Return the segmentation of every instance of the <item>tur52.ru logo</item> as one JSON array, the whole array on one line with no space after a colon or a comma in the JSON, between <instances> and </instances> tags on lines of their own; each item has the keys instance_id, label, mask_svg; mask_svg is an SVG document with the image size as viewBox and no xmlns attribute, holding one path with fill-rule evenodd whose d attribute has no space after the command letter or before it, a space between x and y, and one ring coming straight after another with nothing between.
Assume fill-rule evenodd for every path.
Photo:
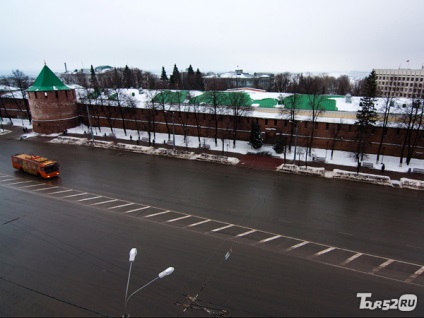
<instances>
[{"instance_id":1,"label":"tur52.ru logo","mask_svg":"<svg viewBox=\"0 0 424 318\"><path fill-rule=\"evenodd\" d=\"M360 300L359 309L366 309L371 310L380 309L385 311L390 310L396 309L400 311L412 311L416 308L417 302L417 296L412 294L405 294L399 297L399 299L373 300L375 301L369 300L373 293L357 293L357 297L361 299Z\"/></svg>"}]
</instances>

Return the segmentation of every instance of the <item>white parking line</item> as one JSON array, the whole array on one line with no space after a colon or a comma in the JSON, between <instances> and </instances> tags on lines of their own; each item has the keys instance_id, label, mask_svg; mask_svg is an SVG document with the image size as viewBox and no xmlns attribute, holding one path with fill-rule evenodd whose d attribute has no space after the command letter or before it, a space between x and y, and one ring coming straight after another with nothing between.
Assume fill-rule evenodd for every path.
<instances>
[{"instance_id":1,"label":"white parking line","mask_svg":"<svg viewBox=\"0 0 424 318\"><path fill-rule=\"evenodd\" d=\"M84 193L80 193L66 196L60 198L64 199L62 198L67 198L72 197L79 196L87 194L87 192L82 192Z\"/></svg>"},{"instance_id":2,"label":"white parking line","mask_svg":"<svg viewBox=\"0 0 424 318\"><path fill-rule=\"evenodd\" d=\"M395 261L392 259L388 259L387 261L374 268L373 270L368 273L373 274L374 274L381 270L383 268L387 266L393 262Z\"/></svg>"},{"instance_id":3,"label":"white parking line","mask_svg":"<svg viewBox=\"0 0 424 318\"><path fill-rule=\"evenodd\" d=\"M53 189L58 188L58 186L50 186L45 188L33 190L33 192L41 191Z\"/></svg>"},{"instance_id":4,"label":"white parking line","mask_svg":"<svg viewBox=\"0 0 424 318\"><path fill-rule=\"evenodd\" d=\"M97 205L104 204L112 202L118 201L118 199L111 199L113 200L109 200L95 203L91 204L92 205Z\"/></svg>"},{"instance_id":5,"label":"white parking line","mask_svg":"<svg viewBox=\"0 0 424 318\"><path fill-rule=\"evenodd\" d=\"M257 231L258 230L253 229L251 230L237 235L235 236L240 237L248 235Z\"/></svg>"},{"instance_id":6,"label":"white parking line","mask_svg":"<svg viewBox=\"0 0 424 318\"><path fill-rule=\"evenodd\" d=\"M331 251L335 249L335 247L332 247L325 249L319 252L318 252L311 257L313 257L322 255Z\"/></svg>"},{"instance_id":7,"label":"white parking line","mask_svg":"<svg viewBox=\"0 0 424 318\"><path fill-rule=\"evenodd\" d=\"M151 214L144 217L147 218L159 215L164 214L171 212L170 210L167 210L162 212Z\"/></svg>"},{"instance_id":8,"label":"white parking line","mask_svg":"<svg viewBox=\"0 0 424 318\"><path fill-rule=\"evenodd\" d=\"M235 226L232 224L228 224L228 225L218 228L211 230L212 232L216 232L229 228Z\"/></svg>"},{"instance_id":9,"label":"white parking line","mask_svg":"<svg viewBox=\"0 0 424 318\"><path fill-rule=\"evenodd\" d=\"M141 210L147 209L151 207L150 206L146 206L144 207L143 207L131 210L124 212L125 213L130 213L135 212Z\"/></svg>"},{"instance_id":10,"label":"white parking line","mask_svg":"<svg viewBox=\"0 0 424 318\"><path fill-rule=\"evenodd\" d=\"M54 194L64 193L69 192L74 190L71 189L68 189L64 190L58 191L50 193L49 194L49 195Z\"/></svg>"},{"instance_id":11,"label":"white parking line","mask_svg":"<svg viewBox=\"0 0 424 318\"><path fill-rule=\"evenodd\" d=\"M363 255L363 253L358 253L354 255L347 259L339 265L343 266L349 263L359 257Z\"/></svg>"},{"instance_id":12,"label":"white parking line","mask_svg":"<svg viewBox=\"0 0 424 318\"><path fill-rule=\"evenodd\" d=\"M76 201L80 202L83 201L91 200L103 197L101 196L96 196L94 197L81 199Z\"/></svg>"},{"instance_id":13,"label":"white parking line","mask_svg":"<svg viewBox=\"0 0 424 318\"><path fill-rule=\"evenodd\" d=\"M166 221L166 223L174 222L180 220L185 219L191 217L191 215L186 215L182 217L180 217Z\"/></svg>"},{"instance_id":14,"label":"white parking line","mask_svg":"<svg viewBox=\"0 0 424 318\"><path fill-rule=\"evenodd\" d=\"M188 225L188 227L192 227L202 224L206 223L211 221L211 219L208 219L195 223Z\"/></svg>"},{"instance_id":15,"label":"white parking line","mask_svg":"<svg viewBox=\"0 0 424 318\"><path fill-rule=\"evenodd\" d=\"M108 208L109 209L113 209L127 206L136 204L134 203L127 203L125 204L124 204Z\"/></svg>"},{"instance_id":16,"label":"white parking line","mask_svg":"<svg viewBox=\"0 0 424 318\"><path fill-rule=\"evenodd\" d=\"M309 243L308 241L304 241L302 242L292 246L284 251L288 252L292 250L296 249Z\"/></svg>"},{"instance_id":17,"label":"white parking line","mask_svg":"<svg viewBox=\"0 0 424 318\"><path fill-rule=\"evenodd\" d=\"M34 182L30 180L28 181L22 181L11 183L8 185L12 185L24 183Z\"/></svg>"},{"instance_id":18,"label":"white parking line","mask_svg":"<svg viewBox=\"0 0 424 318\"><path fill-rule=\"evenodd\" d=\"M411 282L417 277L423 273L424 271L424 266L423 266L419 269L406 280L404 281L409 283Z\"/></svg>"},{"instance_id":19,"label":"white parking line","mask_svg":"<svg viewBox=\"0 0 424 318\"><path fill-rule=\"evenodd\" d=\"M262 240L258 242L263 243L268 242L279 238L283 236L280 235L277 235L270 237Z\"/></svg>"},{"instance_id":20,"label":"white parking line","mask_svg":"<svg viewBox=\"0 0 424 318\"><path fill-rule=\"evenodd\" d=\"M16 180L15 178L10 178L8 179L4 179L0 180L1 182L5 181Z\"/></svg>"},{"instance_id":21,"label":"white parking line","mask_svg":"<svg viewBox=\"0 0 424 318\"><path fill-rule=\"evenodd\" d=\"M19 188L19 189L26 188L34 187L39 186L45 186L45 184L41 183L36 183L38 184L24 186L20 187Z\"/></svg>"}]
</instances>

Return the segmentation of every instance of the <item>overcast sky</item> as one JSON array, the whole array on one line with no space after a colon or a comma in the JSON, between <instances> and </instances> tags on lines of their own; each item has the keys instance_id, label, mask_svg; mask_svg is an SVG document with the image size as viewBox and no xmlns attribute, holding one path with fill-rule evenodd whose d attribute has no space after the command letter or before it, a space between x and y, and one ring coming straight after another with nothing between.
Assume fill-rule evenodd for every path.
<instances>
[{"instance_id":1,"label":"overcast sky","mask_svg":"<svg viewBox=\"0 0 424 318\"><path fill-rule=\"evenodd\" d=\"M203 72L213 71L218 72L234 70L240 68L247 72L325 72L370 71L374 68L421 68L424 64L424 1L420 0L259 0L254 1L214 0L151 0L147 1L125 0L74 0L70 1L54 0L4 0L1 4L0 74L9 74L14 68L38 74L45 62L53 71L63 72L65 61L69 70L101 65L138 67L143 70L159 72L163 65L169 76L175 63L181 72L190 65Z\"/></svg>"}]
</instances>

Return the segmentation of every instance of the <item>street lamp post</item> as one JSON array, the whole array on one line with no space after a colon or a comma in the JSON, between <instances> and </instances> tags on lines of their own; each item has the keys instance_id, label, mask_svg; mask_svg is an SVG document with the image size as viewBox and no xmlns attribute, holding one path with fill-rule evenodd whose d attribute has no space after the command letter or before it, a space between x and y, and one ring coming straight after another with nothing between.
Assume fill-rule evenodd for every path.
<instances>
[{"instance_id":1,"label":"street lamp post","mask_svg":"<svg viewBox=\"0 0 424 318\"><path fill-rule=\"evenodd\" d=\"M135 291L128 296L128 289L129 285L132 266L132 264L135 260L135 258L137 254L137 249L135 248L130 249L129 258L130 265L127 283L125 296L124 309L124 313L123 317L129 317L127 306L129 299L138 292L154 282L155 281L169 275L173 273L174 269L174 267L169 267L165 270L159 273L157 277L152 280Z\"/></svg>"}]
</instances>

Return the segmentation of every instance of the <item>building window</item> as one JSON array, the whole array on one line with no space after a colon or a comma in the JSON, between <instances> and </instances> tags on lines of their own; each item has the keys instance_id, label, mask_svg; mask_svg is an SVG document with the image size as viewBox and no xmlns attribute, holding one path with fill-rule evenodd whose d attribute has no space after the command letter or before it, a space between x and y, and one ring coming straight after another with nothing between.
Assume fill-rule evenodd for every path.
<instances>
[{"instance_id":1,"label":"building window","mask_svg":"<svg viewBox=\"0 0 424 318\"><path fill-rule=\"evenodd\" d=\"M274 120L274 126L277 126L277 120Z\"/></svg>"},{"instance_id":2,"label":"building window","mask_svg":"<svg viewBox=\"0 0 424 318\"><path fill-rule=\"evenodd\" d=\"M284 120L284 127L287 127L287 120Z\"/></svg>"},{"instance_id":3,"label":"building window","mask_svg":"<svg viewBox=\"0 0 424 318\"><path fill-rule=\"evenodd\" d=\"M267 127L268 123L268 119L265 119L265 124Z\"/></svg>"},{"instance_id":4,"label":"building window","mask_svg":"<svg viewBox=\"0 0 424 318\"><path fill-rule=\"evenodd\" d=\"M315 122L315 129L318 129L318 122Z\"/></svg>"},{"instance_id":5,"label":"building window","mask_svg":"<svg viewBox=\"0 0 424 318\"><path fill-rule=\"evenodd\" d=\"M308 123L309 122L305 121L304 126L306 129L308 127Z\"/></svg>"},{"instance_id":6,"label":"building window","mask_svg":"<svg viewBox=\"0 0 424 318\"><path fill-rule=\"evenodd\" d=\"M65 97L68 98L68 94L66 90L65 91Z\"/></svg>"},{"instance_id":7,"label":"building window","mask_svg":"<svg viewBox=\"0 0 424 318\"><path fill-rule=\"evenodd\" d=\"M329 123L326 123L326 130L329 130Z\"/></svg>"},{"instance_id":8,"label":"building window","mask_svg":"<svg viewBox=\"0 0 424 318\"><path fill-rule=\"evenodd\" d=\"M352 125L349 125L348 128L348 132L351 132L352 128Z\"/></svg>"},{"instance_id":9,"label":"building window","mask_svg":"<svg viewBox=\"0 0 424 318\"><path fill-rule=\"evenodd\" d=\"M56 99L58 99L59 98L58 93L56 90L55 93Z\"/></svg>"}]
</instances>

